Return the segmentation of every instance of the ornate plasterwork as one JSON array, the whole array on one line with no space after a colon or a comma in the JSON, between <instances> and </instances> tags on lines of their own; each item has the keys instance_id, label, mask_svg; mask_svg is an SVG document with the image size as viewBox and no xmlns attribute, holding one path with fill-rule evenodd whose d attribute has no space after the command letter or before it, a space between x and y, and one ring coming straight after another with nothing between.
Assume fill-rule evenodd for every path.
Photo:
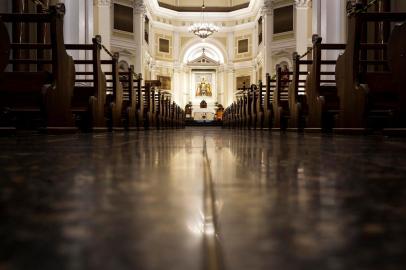
<instances>
[{"instance_id":1,"label":"ornate plasterwork","mask_svg":"<svg viewBox=\"0 0 406 270\"><path fill-rule=\"evenodd\" d=\"M187 63L190 66L219 66L220 64L220 62L214 60L206 55L204 51L203 50L203 54L199 57Z\"/></svg>"},{"instance_id":2,"label":"ornate plasterwork","mask_svg":"<svg viewBox=\"0 0 406 270\"><path fill-rule=\"evenodd\" d=\"M144 3L144 0L134 0L133 5L134 13L137 14L145 14L146 12L146 7Z\"/></svg>"},{"instance_id":3,"label":"ornate plasterwork","mask_svg":"<svg viewBox=\"0 0 406 270\"><path fill-rule=\"evenodd\" d=\"M268 14L272 14L274 3L274 1L272 0L264 0L264 3L262 7L261 8L261 14L263 15Z\"/></svg>"},{"instance_id":4,"label":"ornate plasterwork","mask_svg":"<svg viewBox=\"0 0 406 270\"><path fill-rule=\"evenodd\" d=\"M307 8L312 6L312 0L295 0L295 6L298 8Z\"/></svg>"}]
</instances>

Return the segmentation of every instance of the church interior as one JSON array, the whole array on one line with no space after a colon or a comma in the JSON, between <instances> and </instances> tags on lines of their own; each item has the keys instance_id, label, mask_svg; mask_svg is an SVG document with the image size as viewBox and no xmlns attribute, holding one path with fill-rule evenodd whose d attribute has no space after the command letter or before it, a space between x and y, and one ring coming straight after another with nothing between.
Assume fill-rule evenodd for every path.
<instances>
[{"instance_id":1,"label":"church interior","mask_svg":"<svg viewBox=\"0 0 406 270\"><path fill-rule=\"evenodd\" d=\"M306 270L404 270L406 260L406 0L1 0L0 5L0 270L101 270Z\"/></svg>"}]
</instances>

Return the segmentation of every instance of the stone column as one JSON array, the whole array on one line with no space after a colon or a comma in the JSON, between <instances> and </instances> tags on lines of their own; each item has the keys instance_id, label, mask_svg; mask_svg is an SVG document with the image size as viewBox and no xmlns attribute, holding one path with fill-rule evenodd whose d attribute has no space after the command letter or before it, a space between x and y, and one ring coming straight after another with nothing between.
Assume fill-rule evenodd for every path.
<instances>
[{"instance_id":1,"label":"stone column","mask_svg":"<svg viewBox=\"0 0 406 270\"><path fill-rule=\"evenodd\" d=\"M144 73L143 65L144 53L143 47L144 41L144 30L145 12L145 8L144 1L142 0L134 0L133 6L134 10L134 41L135 45L136 55L134 66L135 72L138 73ZM156 77L151 74L152 79L156 79L154 78ZM150 43L152 39L150 37Z\"/></svg>"},{"instance_id":2,"label":"stone column","mask_svg":"<svg viewBox=\"0 0 406 270\"><path fill-rule=\"evenodd\" d=\"M102 43L109 51L111 46L112 26L112 6L113 4L111 0L93 0L94 8L94 35L100 35L102 39ZM112 58L108 54L103 51L101 55L101 59L107 59Z\"/></svg>"},{"instance_id":3,"label":"stone column","mask_svg":"<svg viewBox=\"0 0 406 270\"><path fill-rule=\"evenodd\" d=\"M321 4L320 0L313 0L312 3L312 34L321 34Z\"/></svg>"},{"instance_id":4,"label":"stone column","mask_svg":"<svg viewBox=\"0 0 406 270\"><path fill-rule=\"evenodd\" d=\"M273 69L272 66L273 65L272 60L272 52L273 30L273 0L264 0L264 5L262 8L261 12L263 20L263 52L264 60L263 77L265 78L265 73L269 73L271 74Z\"/></svg>"},{"instance_id":5,"label":"stone column","mask_svg":"<svg viewBox=\"0 0 406 270\"><path fill-rule=\"evenodd\" d=\"M226 90L227 94L225 94L224 99L226 104L222 105L226 107L232 103L234 99L235 86L234 81L235 81L234 74L234 65L233 60L234 62L235 46L234 34L233 32L229 32L228 34L227 32L227 46L228 62L226 67L224 76L227 78L227 85Z\"/></svg>"},{"instance_id":6,"label":"stone column","mask_svg":"<svg viewBox=\"0 0 406 270\"><path fill-rule=\"evenodd\" d=\"M311 17L311 8L312 0L295 0L296 10L296 46L296 50L300 55L306 52L309 45L311 45L311 40L312 32L311 34L312 27L310 19Z\"/></svg>"},{"instance_id":7,"label":"stone column","mask_svg":"<svg viewBox=\"0 0 406 270\"><path fill-rule=\"evenodd\" d=\"M257 56L258 52L258 22L257 20L253 21L255 22L255 28L254 32L252 36L252 54L253 56Z\"/></svg>"},{"instance_id":8,"label":"stone column","mask_svg":"<svg viewBox=\"0 0 406 270\"><path fill-rule=\"evenodd\" d=\"M234 34L233 32L229 32L228 34L227 32L227 48L228 60L228 64L233 63L234 57L234 51L235 47L234 38Z\"/></svg>"},{"instance_id":9,"label":"stone column","mask_svg":"<svg viewBox=\"0 0 406 270\"><path fill-rule=\"evenodd\" d=\"M157 68L155 63L151 63L151 76L150 80L156 80L157 78L158 68Z\"/></svg>"},{"instance_id":10,"label":"stone column","mask_svg":"<svg viewBox=\"0 0 406 270\"><path fill-rule=\"evenodd\" d=\"M227 88L228 80L225 68L224 66L221 67L222 71L222 90L223 94L222 99L222 105L225 106L226 106L227 102L227 99L229 91L233 90Z\"/></svg>"},{"instance_id":11,"label":"stone column","mask_svg":"<svg viewBox=\"0 0 406 270\"><path fill-rule=\"evenodd\" d=\"M90 0L76 1L78 0L66 0L64 1L66 8L66 14L64 18L64 38L66 43L79 44L91 43L93 35L93 6Z\"/></svg>"},{"instance_id":12,"label":"stone column","mask_svg":"<svg viewBox=\"0 0 406 270\"><path fill-rule=\"evenodd\" d=\"M224 92L223 83L224 79L223 74L223 70L220 66L220 68L218 68L216 72L217 72L217 97L216 101L221 104L223 104L223 100Z\"/></svg>"},{"instance_id":13,"label":"stone column","mask_svg":"<svg viewBox=\"0 0 406 270\"><path fill-rule=\"evenodd\" d=\"M346 29L345 25L347 19L345 14L346 6L346 0L328 0L330 1L313 0L313 33L316 33L322 36L323 42L328 43L344 43L346 36Z\"/></svg>"},{"instance_id":14,"label":"stone column","mask_svg":"<svg viewBox=\"0 0 406 270\"><path fill-rule=\"evenodd\" d=\"M323 39L323 43L346 43L346 24L347 20L346 13L346 0L331 0L327 1L319 0L313 0L313 32L319 34ZM336 51L324 51L322 57L328 60L336 60L340 52ZM333 71L335 70L334 66L324 66L322 71Z\"/></svg>"},{"instance_id":15,"label":"stone column","mask_svg":"<svg viewBox=\"0 0 406 270\"><path fill-rule=\"evenodd\" d=\"M94 36L94 16L92 0L85 0L81 1L73 0L64 0L66 8L66 14L64 18L64 37L65 43L70 44L91 44L92 40ZM76 59L91 59L92 57L91 52L79 51L69 51L68 53Z\"/></svg>"},{"instance_id":16,"label":"stone column","mask_svg":"<svg viewBox=\"0 0 406 270\"><path fill-rule=\"evenodd\" d=\"M229 66L227 72L227 91L228 91L226 104L223 106L227 107L233 102L235 98L236 84L235 71L233 67L234 66Z\"/></svg>"},{"instance_id":17,"label":"stone column","mask_svg":"<svg viewBox=\"0 0 406 270\"><path fill-rule=\"evenodd\" d=\"M172 90L174 99L177 104L180 104L182 97L181 83L180 74L182 68L181 65L181 59L179 59L180 55L180 36L179 32L173 32L173 56L174 62L173 75L173 83L174 87Z\"/></svg>"},{"instance_id":18,"label":"stone column","mask_svg":"<svg viewBox=\"0 0 406 270\"><path fill-rule=\"evenodd\" d=\"M181 65L177 64L174 65L173 74L173 82L172 86L173 100L178 104L180 104L182 100L182 96L181 77Z\"/></svg>"},{"instance_id":19,"label":"stone column","mask_svg":"<svg viewBox=\"0 0 406 270\"><path fill-rule=\"evenodd\" d=\"M257 84L258 81L257 76L257 67L255 63L255 61L252 62L253 66L251 68L251 84Z\"/></svg>"}]
</instances>

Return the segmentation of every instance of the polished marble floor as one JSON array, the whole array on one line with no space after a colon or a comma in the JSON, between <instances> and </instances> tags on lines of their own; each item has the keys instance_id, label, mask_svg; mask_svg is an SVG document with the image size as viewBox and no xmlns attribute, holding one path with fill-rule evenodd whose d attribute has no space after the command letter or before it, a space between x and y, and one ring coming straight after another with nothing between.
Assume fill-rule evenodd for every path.
<instances>
[{"instance_id":1,"label":"polished marble floor","mask_svg":"<svg viewBox=\"0 0 406 270\"><path fill-rule=\"evenodd\" d=\"M270 133L263 131L236 131L217 128L188 128L184 130L172 130L106 134L87 134L63 136L34 136L0 137L0 270L162 270L299 270L304 269L339 270L389 270L406 269L406 141L394 139L358 137L331 137L325 136Z\"/></svg>"}]
</instances>

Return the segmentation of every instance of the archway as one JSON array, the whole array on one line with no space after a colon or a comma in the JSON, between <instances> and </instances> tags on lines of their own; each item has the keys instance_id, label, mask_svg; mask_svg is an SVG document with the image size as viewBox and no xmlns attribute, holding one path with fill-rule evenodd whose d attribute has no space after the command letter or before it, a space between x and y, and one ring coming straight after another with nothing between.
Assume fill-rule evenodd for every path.
<instances>
[{"instance_id":1,"label":"archway","mask_svg":"<svg viewBox=\"0 0 406 270\"><path fill-rule=\"evenodd\" d=\"M226 81L227 77L224 73L224 66L228 58L224 46L217 41L213 39L203 42L200 40L194 39L185 45L181 51L179 59L183 67L183 97L182 97L184 104L192 104L188 107L192 109L191 118L196 121L202 121L206 122L215 119L215 115L219 105L224 104L225 94L227 87Z\"/></svg>"}]
</instances>

